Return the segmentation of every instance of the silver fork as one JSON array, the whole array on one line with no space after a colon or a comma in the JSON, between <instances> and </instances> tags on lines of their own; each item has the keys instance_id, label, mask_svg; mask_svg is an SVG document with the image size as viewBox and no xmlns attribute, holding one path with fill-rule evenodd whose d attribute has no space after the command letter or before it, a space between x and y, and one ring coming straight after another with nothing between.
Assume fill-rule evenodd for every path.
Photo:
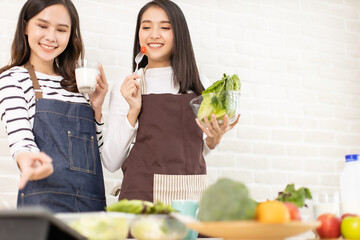
<instances>
[{"instance_id":1,"label":"silver fork","mask_svg":"<svg viewBox=\"0 0 360 240\"><path fill-rule=\"evenodd\" d=\"M136 68L134 72L135 74L138 70L138 66L139 64L142 60L145 54L144 54L140 51L136 56L135 58ZM140 80L140 85L141 93L144 94L146 93L146 87L145 82L143 78L143 76Z\"/></svg>"},{"instance_id":2,"label":"silver fork","mask_svg":"<svg viewBox=\"0 0 360 240\"><path fill-rule=\"evenodd\" d=\"M138 70L138 66L139 64L142 60L144 56L145 55L141 52L140 52L136 55L135 59L136 67L135 72L139 71Z\"/></svg>"}]
</instances>

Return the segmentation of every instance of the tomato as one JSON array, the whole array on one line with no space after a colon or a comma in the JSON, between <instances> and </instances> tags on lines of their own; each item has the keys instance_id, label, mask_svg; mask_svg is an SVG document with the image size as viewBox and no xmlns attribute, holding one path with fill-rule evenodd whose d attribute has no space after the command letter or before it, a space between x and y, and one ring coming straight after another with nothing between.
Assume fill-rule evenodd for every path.
<instances>
[{"instance_id":1,"label":"tomato","mask_svg":"<svg viewBox=\"0 0 360 240\"><path fill-rule=\"evenodd\" d=\"M344 238L349 239L360 239L360 217L348 216L343 219L341 223L341 232Z\"/></svg>"},{"instance_id":2,"label":"tomato","mask_svg":"<svg viewBox=\"0 0 360 240\"><path fill-rule=\"evenodd\" d=\"M284 202L285 206L287 207L290 214L290 219L296 221L301 221L301 217L299 209L294 203L290 202Z\"/></svg>"},{"instance_id":3,"label":"tomato","mask_svg":"<svg viewBox=\"0 0 360 240\"><path fill-rule=\"evenodd\" d=\"M147 48L144 46L142 46L141 49L141 53L145 54L145 56L147 52Z\"/></svg>"}]
</instances>

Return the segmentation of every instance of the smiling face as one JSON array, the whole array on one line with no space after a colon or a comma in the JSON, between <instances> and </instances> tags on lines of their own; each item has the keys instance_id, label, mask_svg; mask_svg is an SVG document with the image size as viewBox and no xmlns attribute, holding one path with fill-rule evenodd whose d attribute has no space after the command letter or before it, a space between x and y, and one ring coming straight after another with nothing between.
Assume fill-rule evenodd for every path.
<instances>
[{"instance_id":1,"label":"smiling face","mask_svg":"<svg viewBox=\"0 0 360 240\"><path fill-rule=\"evenodd\" d=\"M68 44L71 32L71 18L66 8L60 4L47 7L28 21L25 32L28 37L28 40L31 51L30 56L30 62L34 65L36 70L41 71L46 65L48 69L50 66L52 70L45 70L45 72L52 71L53 61L58 56L65 50Z\"/></svg>"},{"instance_id":2,"label":"smiling face","mask_svg":"<svg viewBox=\"0 0 360 240\"><path fill-rule=\"evenodd\" d=\"M145 46L147 49L148 64L148 68L162 67L171 66L171 57L173 45L173 40L174 40L172 27L170 23L169 19L165 11L161 8L156 6L152 6L146 10L142 16L140 28L139 33L139 41L141 46Z\"/></svg>"}]
</instances>

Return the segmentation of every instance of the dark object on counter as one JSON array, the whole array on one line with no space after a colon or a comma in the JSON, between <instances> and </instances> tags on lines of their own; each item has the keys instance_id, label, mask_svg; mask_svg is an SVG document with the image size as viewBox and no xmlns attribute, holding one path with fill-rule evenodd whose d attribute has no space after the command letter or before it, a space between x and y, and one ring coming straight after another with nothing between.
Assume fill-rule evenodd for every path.
<instances>
[{"instance_id":1,"label":"dark object on counter","mask_svg":"<svg viewBox=\"0 0 360 240\"><path fill-rule=\"evenodd\" d=\"M24 209L12 210L8 210L0 211L0 239L13 240L65 240L75 240L86 239L86 238L71 228L65 223L58 219L54 217L50 211L46 209L42 208L22 208Z\"/></svg>"}]
</instances>

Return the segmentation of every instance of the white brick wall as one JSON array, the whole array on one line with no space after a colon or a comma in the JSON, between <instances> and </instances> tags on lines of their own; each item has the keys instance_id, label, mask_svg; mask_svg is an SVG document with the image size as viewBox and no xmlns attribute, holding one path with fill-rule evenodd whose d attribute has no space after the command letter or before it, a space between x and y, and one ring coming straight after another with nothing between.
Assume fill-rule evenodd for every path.
<instances>
[{"instance_id":1,"label":"white brick wall","mask_svg":"<svg viewBox=\"0 0 360 240\"><path fill-rule=\"evenodd\" d=\"M242 117L237 127L226 135L217 150L207 157L209 179L211 183L221 176L231 177L243 182L248 186L253 197L258 200L272 199L288 183L294 183L298 186L307 186L313 190L338 188L338 178L343 165L345 154L360 153L360 73L359 69L360 45L360 0L176 0L187 18L200 71L212 81L218 80L224 73L230 74L237 73L242 81L242 93L240 106ZM147 1L143 0L130 1L122 0L73 0L80 14L82 31L87 51L90 57L103 63L110 86L130 72L134 30L137 12ZM9 207L15 207L19 174L16 165L9 157L6 135L1 128L0 137L0 196ZM5 65L9 61L10 47L19 11L25 0L0 0L0 66ZM106 193L122 178L121 170L113 174L105 171ZM104 109L105 120L108 115L108 97ZM109 203L115 201L114 197L108 197Z\"/></svg>"}]
</instances>

